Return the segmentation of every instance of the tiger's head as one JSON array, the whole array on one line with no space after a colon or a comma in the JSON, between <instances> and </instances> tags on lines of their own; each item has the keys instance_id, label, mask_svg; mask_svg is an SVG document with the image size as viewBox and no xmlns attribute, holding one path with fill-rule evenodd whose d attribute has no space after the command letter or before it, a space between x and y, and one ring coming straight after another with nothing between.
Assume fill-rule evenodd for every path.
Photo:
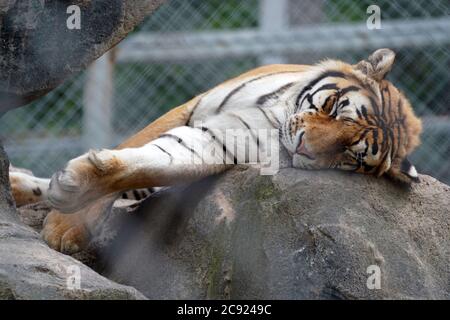
<instances>
[{"instance_id":1,"label":"tiger's head","mask_svg":"<svg viewBox=\"0 0 450 320\"><path fill-rule=\"evenodd\" d=\"M408 100L394 85L384 78L393 65L395 54L389 49L378 49L369 58L354 65L332 60L326 61L313 67L312 76L296 96L293 104L294 112L283 124L281 134L283 143L292 156L293 166L306 169L335 168L380 176L386 174L398 180L408 183L419 180L415 167L409 162L407 156L420 144L421 121L415 116Z\"/></svg>"}]
</instances>

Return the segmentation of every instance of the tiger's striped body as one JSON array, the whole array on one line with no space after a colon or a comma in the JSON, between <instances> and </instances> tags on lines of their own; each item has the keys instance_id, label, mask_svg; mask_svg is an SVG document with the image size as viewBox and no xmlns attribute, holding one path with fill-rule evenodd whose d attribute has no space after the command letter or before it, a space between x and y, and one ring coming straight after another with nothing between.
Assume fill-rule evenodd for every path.
<instances>
[{"instance_id":1,"label":"tiger's striped body","mask_svg":"<svg viewBox=\"0 0 450 320\"><path fill-rule=\"evenodd\" d=\"M387 174L401 181L410 182L418 179L414 168L407 160L407 156L419 144L420 122L414 115L408 101L392 84L384 79L394 60L394 54L389 49L382 49L356 65L330 60L314 66L288 65L275 65L258 68L226 82L195 98L163 116L113 150L92 151L70 161L64 170L55 174L50 185L49 198L55 209L64 212L78 212L72 215L65 215L55 212L47 218L43 236L52 247L66 252L77 251L87 240L89 226L98 220L98 214L88 208L109 202L125 190L169 185L192 181L226 170L232 163L248 163L246 149L253 147L264 149L279 142L283 157L291 166L308 169L334 168L378 175ZM278 130L280 134L263 141L251 133L245 144L236 144L219 133L230 129L251 130ZM211 153L204 152L211 144L224 152ZM260 163L271 161L263 155L257 159Z\"/></svg>"},{"instance_id":2,"label":"tiger's striped body","mask_svg":"<svg viewBox=\"0 0 450 320\"><path fill-rule=\"evenodd\" d=\"M136 189L123 192L121 195L121 199L128 200L139 201L144 200L154 193L158 191L160 189L157 187L152 187L150 188Z\"/></svg>"}]
</instances>

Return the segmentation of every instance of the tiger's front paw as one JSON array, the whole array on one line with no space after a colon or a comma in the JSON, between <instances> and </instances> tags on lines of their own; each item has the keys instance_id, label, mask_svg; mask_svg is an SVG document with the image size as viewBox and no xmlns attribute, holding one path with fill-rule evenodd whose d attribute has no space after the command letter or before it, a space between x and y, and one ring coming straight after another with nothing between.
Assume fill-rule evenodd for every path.
<instances>
[{"instance_id":1,"label":"tiger's front paw","mask_svg":"<svg viewBox=\"0 0 450 320\"><path fill-rule=\"evenodd\" d=\"M82 214L77 214L65 215L53 210L47 216L44 222L44 227L41 233L42 237L52 249L59 251L66 254L73 254L85 248L89 244L90 236L89 231L84 222Z\"/></svg>"},{"instance_id":2,"label":"tiger's front paw","mask_svg":"<svg viewBox=\"0 0 450 320\"><path fill-rule=\"evenodd\" d=\"M115 156L111 150L107 150L95 151L91 150L86 154L70 161L65 169L54 174L50 183L49 196L49 200L52 206L62 212L67 213L72 213L77 211L91 203L102 196L111 192L109 187L113 184L115 175L122 169L123 165L121 161Z\"/></svg>"}]
</instances>

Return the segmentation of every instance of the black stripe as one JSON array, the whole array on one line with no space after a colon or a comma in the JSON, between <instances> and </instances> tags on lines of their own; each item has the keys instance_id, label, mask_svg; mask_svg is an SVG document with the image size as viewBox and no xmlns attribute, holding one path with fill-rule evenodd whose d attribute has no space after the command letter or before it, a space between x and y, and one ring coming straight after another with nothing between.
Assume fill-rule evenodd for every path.
<instances>
[{"instance_id":1,"label":"black stripe","mask_svg":"<svg viewBox=\"0 0 450 320\"><path fill-rule=\"evenodd\" d=\"M365 140L365 148L363 153L363 157L366 157L367 155L368 150L369 148L369 144L367 140Z\"/></svg>"},{"instance_id":2,"label":"black stripe","mask_svg":"<svg viewBox=\"0 0 450 320\"><path fill-rule=\"evenodd\" d=\"M359 91L361 88L357 86L349 86L345 88L340 90L340 95L342 96L350 92Z\"/></svg>"},{"instance_id":3,"label":"black stripe","mask_svg":"<svg viewBox=\"0 0 450 320\"><path fill-rule=\"evenodd\" d=\"M363 165L364 171L364 172L368 172L374 169L376 167L367 164L367 163L364 162L362 165Z\"/></svg>"},{"instance_id":4,"label":"black stripe","mask_svg":"<svg viewBox=\"0 0 450 320\"><path fill-rule=\"evenodd\" d=\"M231 113L230 115L236 118L241 122L244 124L244 125L249 131L254 140L256 140L257 147L259 148L260 143L258 135L256 135L256 138L254 132L250 126L243 118L236 114Z\"/></svg>"},{"instance_id":5,"label":"black stripe","mask_svg":"<svg viewBox=\"0 0 450 320\"><path fill-rule=\"evenodd\" d=\"M309 108L309 109L313 109L317 111L318 111L318 108L314 105L313 100L313 95L307 94L305 97L310 105ZM301 105L304 103L302 102L300 105Z\"/></svg>"},{"instance_id":6,"label":"black stripe","mask_svg":"<svg viewBox=\"0 0 450 320\"><path fill-rule=\"evenodd\" d=\"M401 161L401 163L400 168L401 172L406 173L408 173L412 167L412 165L407 157L405 158Z\"/></svg>"},{"instance_id":7,"label":"black stripe","mask_svg":"<svg viewBox=\"0 0 450 320\"><path fill-rule=\"evenodd\" d=\"M197 156L201 157L200 156L195 150L187 145L181 138L171 134L166 133L159 136L159 138L168 138L176 140L178 143L184 147Z\"/></svg>"},{"instance_id":8,"label":"black stripe","mask_svg":"<svg viewBox=\"0 0 450 320\"><path fill-rule=\"evenodd\" d=\"M381 116L383 117L385 114L385 107L386 105L384 93L386 88L384 88L381 92Z\"/></svg>"},{"instance_id":9,"label":"black stripe","mask_svg":"<svg viewBox=\"0 0 450 320\"><path fill-rule=\"evenodd\" d=\"M255 81L259 78L255 78L257 79L253 79L247 82L245 82L240 85L229 92L222 101L216 111L216 113L219 113L221 110L233 95L240 91L243 88L249 83L253 81Z\"/></svg>"},{"instance_id":10,"label":"black stripe","mask_svg":"<svg viewBox=\"0 0 450 320\"><path fill-rule=\"evenodd\" d=\"M204 96L205 95L201 96L194 106L191 113L190 114L186 122L186 124L190 126L190 121L192 117L192 116L197 108L201 102Z\"/></svg>"},{"instance_id":11,"label":"black stripe","mask_svg":"<svg viewBox=\"0 0 450 320\"><path fill-rule=\"evenodd\" d=\"M359 78L351 74L348 76L353 80L357 82L360 86L360 87L364 88L369 91L369 93L373 95L375 97L377 97L377 95L373 88L369 85L360 80Z\"/></svg>"},{"instance_id":12,"label":"black stripe","mask_svg":"<svg viewBox=\"0 0 450 320\"><path fill-rule=\"evenodd\" d=\"M379 121L379 126L381 127L383 135L382 143L381 144L383 153L384 152L385 152L389 146L388 144L389 140L390 135L391 136L389 131L390 131L386 126L385 122L381 119L380 123Z\"/></svg>"},{"instance_id":13,"label":"black stripe","mask_svg":"<svg viewBox=\"0 0 450 320\"><path fill-rule=\"evenodd\" d=\"M328 77L333 77L346 78L346 76L344 73L337 71L328 71L323 73L318 77L309 82L302 90L298 96L297 96L295 104L296 104L296 112L300 106L300 101L305 93L310 90L311 90L313 86L317 84L320 81Z\"/></svg>"},{"instance_id":14,"label":"black stripe","mask_svg":"<svg viewBox=\"0 0 450 320\"><path fill-rule=\"evenodd\" d=\"M284 85L272 92L259 97L257 100L256 104L259 105L263 105L269 100L277 97L288 89L293 86L295 82L291 82Z\"/></svg>"},{"instance_id":15,"label":"black stripe","mask_svg":"<svg viewBox=\"0 0 450 320\"><path fill-rule=\"evenodd\" d=\"M133 190L132 192L135 199L136 200L141 200L141 197L138 191L137 190Z\"/></svg>"},{"instance_id":16,"label":"black stripe","mask_svg":"<svg viewBox=\"0 0 450 320\"><path fill-rule=\"evenodd\" d=\"M158 148L163 152L169 156L170 158L170 165L173 161L173 156L167 151L160 146L155 143L152 143L152 145L156 146Z\"/></svg>"},{"instance_id":17,"label":"black stripe","mask_svg":"<svg viewBox=\"0 0 450 320\"><path fill-rule=\"evenodd\" d=\"M337 85L334 83L328 83L323 85L315 91L311 96L313 96L319 92L321 91L334 89L338 89Z\"/></svg>"},{"instance_id":18,"label":"black stripe","mask_svg":"<svg viewBox=\"0 0 450 320\"><path fill-rule=\"evenodd\" d=\"M338 109L341 109L349 105L350 103L351 102L347 99L342 101L341 101L338 106L339 107L335 109L337 110Z\"/></svg>"},{"instance_id":19,"label":"black stripe","mask_svg":"<svg viewBox=\"0 0 450 320\"><path fill-rule=\"evenodd\" d=\"M277 117L275 113L274 115L274 111L272 109L268 109L268 112L272 115L273 119L277 122L277 127L280 127L282 125L280 121Z\"/></svg>"},{"instance_id":20,"label":"black stripe","mask_svg":"<svg viewBox=\"0 0 450 320\"><path fill-rule=\"evenodd\" d=\"M399 99L397 107L399 114L399 118L397 122L398 132L399 136L398 134L397 149L398 151L400 148L400 139L402 135L401 132L400 124L403 119L403 111L402 107L403 107L402 101L400 96ZM404 136L407 138L407 135ZM406 132L406 129L405 130Z\"/></svg>"},{"instance_id":21,"label":"black stripe","mask_svg":"<svg viewBox=\"0 0 450 320\"><path fill-rule=\"evenodd\" d=\"M240 121L246 128L250 130L251 128L249 124L241 117L238 115L233 113L229 113L229 116L230 114L233 118L234 117Z\"/></svg>"},{"instance_id":22,"label":"black stripe","mask_svg":"<svg viewBox=\"0 0 450 320\"><path fill-rule=\"evenodd\" d=\"M258 77L249 80L241 84L240 85L229 92L222 101L219 106L216 110L216 113L219 113L225 106L228 101L237 93L241 90L248 84L261 79L272 76L285 73L299 73L295 71L279 71L281 72L276 72L262 75Z\"/></svg>"},{"instance_id":23,"label":"black stripe","mask_svg":"<svg viewBox=\"0 0 450 320\"><path fill-rule=\"evenodd\" d=\"M273 128L277 128L277 125L274 124L272 119L269 117L264 109L260 107L257 107L257 109L261 111L264 115L267 120L272 126Z\"/></svg>"},{"instance_id":24,"label":"black stripe","mask_svg":"<svg viewBox=\"0 0 450 320\"><path fill-rule=\"evenodd\" d=\"M361 113L358 108L356 108L356 112L359 119L363 118L362 117Z\"/></svg>"},{"instance_id":25,"label":"black stripe","mask_svg":"<svg viewBox=\"0 0 450 320\"><path fill-rule=\"evenodd\" d=\"M377 167L376 174L379 174L382 167L382 163L383 165L385 161L386 161L387 157L389 154L387 151L384 155L382 160L381 161L379 166Z\"/></svg>"},{"instance_id":26,"label":"black stripe","mask_svg":"<svg viewBox=\"0 0 450 320\"><path fill-rule=\"evenodd\" d=\"M228 150L227 149L224 143L218 139L216 137L214 134L209 128L203 126L199 128L204 132L208 133L214 141L218 141L222 146L222 149L225 154L223 161L225 165L226 161L225 157L228 157L233 158L233 163L236 164L238 163L236 156L233 154Z\"/></svg>"},{"instance_id":27,"label":"black stripe","mask_svg":"<svg viewBox=\"0 0 450 320\"><path fill-rule=\"evenodd\" d=\"M395 119L395 113L392 109L392 100L391 93L388 86L387 88L386 86L386 90L388 94L388 101L387 112L389 115L389 133L391 137L391 159L394 159L394 155L397 153L398 149L396 149L394 144L395 140L394 133L393 123L392 123ZM386 118L387 120L387 116L385 116Z\"/></svg>"},{"instance_id":28,"label":"black stripe","mask_svg":"<svg viewBox=\"0 0 450 320\"><path fill-rule=\"evenodd\" d=\"M124 192L122 195L122 199L128 199L128 195L127 192Z\"/></svg>"},{"instance_id":29,"label":"black stripe","mask_svg":"<svg viewBox=\"0 0 450 320\"><path fill-rule=\"evenodd\" d=\"M300 106L304 104L303 103L305 99L309 102L310 106L309 109L313 109L317 111L319 110L313 103L313 98L317 93L325 90L329 90L333 89L337 90L338 89L335 83L328 83L323 85L314 92L311 94L306 94L305 96L299 104Z\"/></svg>"},{"instance_id":30,"label":"black stripe","mask_svg":"<svg viewBox=\"0 0 450 320\"><path fill-rule=\"evenodd\" d=\"M399 119L402 123L404 119L403 118L403 105L401 97L399 97L397 108L399 113Z\"/></svg>"},{"instance_id":31,"label":"black stripe","mask_svg":"<svg viewBox=\"0 0 450 320\"><path fill-rule=\"evenodd\" d=\"M395 158L395 155L396 155L398 151L400 146L400 142L402 135L399 124L397 123L395 127L397 130L397 139L396 144L395 153L393 151L392 156L392 158ZM393 145L394 147L394 143L393 141Z\"/></svg>"},{"instance_id":32,"label":"black stripe","mask_svg":"<svg viewBox=\"0 0 450 320\"><path fill-rule=\"evenodd\" d=\"M393 159L395 149L394 151L394 131L390 128L388 128L388 131L390 139L390 143L388 143L390 146L390 153L391 159Z\"/></svg>"},{"instance_id":33,"label":"black stripe","mask_svg":"<svg viewBox=\"0 0 450 320\"><path fill-rule=\"evenodd\" d=\"M378 104L373 97L369 97L369 99L371 103L372 108L374 111L375 115L379 116L380 114L379 106Z\"/></svg>"},{"instance_id":34,"label":"black stripe","mask_svg":"<svg viewBox=\"0 0 450 320\"><path fill-rule=\"evenodd\" d=\"M317 93L325 90L338 89L335 83L328 83L323 85L314 92L311 94L306 94L306 95L303 99L300 104L300 106L302 105L304 100L307 99L307 100L310 104L310 109L314 109L314 110L318 111L318 109L313 103L313 98Z\"/></svg>"},{"instance_id":35,"label":"black stripe","mask_svg":"<svg viewBox=\"0 0 450 320\"><path fill-rule=\"evenodd\" d=\"M243 123L245 127L249 130L251 137L252 135L253 140L256 140L257 151L257 161L259 164L260 160L259 154L260 142L259 137L257 134L256 137L254 132L248 123L241 117L235 114L230 114L235 117L236 117L239 121ZM247 155L248 157L247 151L246 154L246 163L250 162L249 161ZM248 151L250 152L250 145Z\"/></svg>"},{"instance_id":36,"label":"black stripe","mask_svg":"<svg viewBox=\"0 0 450 320\"><path fill-rule=\"evenodd\" d=\"M223 148L223 152L229 157L233 157L233 163L236 165L238 162L236 156L229 151L226 147L225 144L222 143Z\"/></svg>"},{"instance_id":37,"label":"black stripe","mask_svg":"<svg viewBox=\"0 0 450 320\"><path fill-rule=\"evenodd\" d=\"M375 125L371 119L369 119L369 117L367 109L364 104L363 106L362 104L361 109L362 115L369 125Z\"/></svg>"},{"instance_id":38,"label":"black stripe","mask_svg":"<svg viewBox=\"0 0 450 320\"><path fill-rule=\"evenodd\" d=\"M178 143L181 143L183 140L180 138L172 134L166 133L159 135L159 138L168 138L177 140Z\"/></svg>"},{"instance_id":39,"label":"black stripe","mask_svg":"<svg viewBox=\"0 0 450 320\"><path fill-rule=\"evenodd\" d=\"M357 141L353 142L350 146L353 146L359 144L362 139L364 139L371 130L372 129L366 128L361 135Z\"/></svg>"},{"instance_id":40,"label":"black stripe","mask_svg":"<svg viewBox=\"0 0 450 320\"><path fill-rule=\"evenodd\" d=\"M342 120L343 121L348 124L349 123L360 125L357 121L352 118L348 117L343 117Z\"/></svg>"},{"instance_id":41,"label":"black stripe","mask_svg":"<svg viewBox=\"0 0 450 320\"><path fill-rule=\"evenodd\" d=\"M367 109L364 104L363 106L362 104L361 109L362 113L365 119L368 120L368 114Z\"/></svg>"},{"instance_id":42,"label":"black stripe","mask_svg":"<svg viewBox=\"0 0 450 320\"><path fill-rule=\"evenodd\" d=\"M374 141L372 147L372 155L376 155L377 154L379 149L378 144L378 130L376 129L372 131L373 133L373 139Z\"/></svg>"},{"instance_id":43,"label":"black stripe","mask_svg":"<svg viewBox=\"0 0 450 320\"><path fill-rule=\"evenodd\" d=\"M216 140L216 136L214 134L209 128L205 127L204 128L203 126L199 128L204 132L208 133L213 140Z\"/></svg>"},{"instance_id":44,"label":"black stripe","mask_svg":"<svg viewBox=\"0 0 450 320\"><path fill-rule=\"evenodd\" d=\"M382 116L381 114L382 121L385 126L389 139L386 143L388 148L390 145L390 154L392 160L394 155L395 150L394 141L394 132L392 129L392 120L396 117L391 117L391 112L394 112L391 108L391 94L388 87L387 86L383 88L382 93ZM386 93L386 97L385 99L385 95ZM386 123L388 124L386 127ZM387 97L387 102L386 100Z\"/></svg>"}]
</instances>

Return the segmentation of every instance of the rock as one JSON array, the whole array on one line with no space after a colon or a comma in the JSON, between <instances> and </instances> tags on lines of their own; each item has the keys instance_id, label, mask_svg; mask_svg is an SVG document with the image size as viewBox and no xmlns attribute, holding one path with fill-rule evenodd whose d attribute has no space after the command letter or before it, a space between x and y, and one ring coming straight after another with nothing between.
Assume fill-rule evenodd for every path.
<instances>
[{"instance_id":1,"label":"rock","mask_svg":"<svg viewBox=\"0 0 450 320\"><path fill-rule=\"evenodd\" d=\"M330 171L305 171L294 169L282 169L276 176L260 176L258 170L239 168L218 177L208 179L186 188L170 189L147 199L133 215L123 215L128 218L109 247L101 250L105 267L103 274L109 278L135 287L151 299L201 299L205 298L258 299L411 299L450 299L450 219L450 187L428 176L421 176L421 182L410 189L395 184L391 181L362 175ZM380 289L368 289L367 280L373 285L372 268L380 269Z\"/></svg>"},{"instance_id":2,"label":"rock","mask_svg":"<svg viewBox=\"0 0 450 320\"><path fill-rule=\"evenodd\" d=\"M133 288L117 284L101 276L72 257L66 256L48 248L40 239L39 234L30 230L26 227L15 224L1 223L0 232L0 299L146 299L143 295ZM79 274L79 288L76 278Z\"/></svg>"},{"instance_id":3,"label":"rock","mask_svg":"<svg viewBox=\"0 0 450 320\"><path fill-rule=\"evenodd\" d=\"M51 210L51 208L47 202L40 202L32 204L23 206L18 209L19 217L21 222L30 227L37 232L40 233L43 227L44 220L47 215Z\"/></svg>"},{"instance_id":4,"label":"rock","mask_svg":"<svg viewBox=\"0 0 450 320\"><path fill-rule=\"evenodd\" d=\"M94 1L90 0L58 1L45 0L35 1L10 1L0 1L1 44L0 49L0 115L8 110L26 104L50 91L72 75L80 71L120 41L147 15L155 10L164 0L129 1L125 0ZM42 219L46 213L45 205L20 217L15 210L8 183L8 170L9 164L6 155L0 145L0 299L144 299L143 295L133 288L117 284L101 276L75 259L56 252L48 248L40 238L37 232L26 226L22 222L29 224L35 229L40 229ZM67 11L69 5L77 5L80 10L80 29L71 29L67 27L67 20L74 11ZM73 274L80 272L81 288L74 290L66 284ZM81 258L90 257L86 253Z\"/></svg>"},{"instance_id":5,"label":"rock","mask_svg":"<svg viewBox=\"0 0 450 320\"><path fill-rule=\"evenodd\" d=\"M317 299L450 299L450 268L450 227L449 223L450 187L428 176L421 176L421 182L409 188L395 184L391 181L357 174L329 171L304 171L296 169L283 169L275 176L261 176L256 169L238 167L222 175L208 178L192 185L166 189L133 206L115 205L99 234L94 239L88 251L76 254L81 258L91 257L89 263L101 274L114 281L134 287L151 299ZM378 268L380 272L380 286L378 290L372 274ZM24 222L33 211L29 208L20 214ZM41 203L35 211L44 210Z\"/></svg>"},{"instance_id":6,"label":"rock","mask_svg":"<svg viewBox=\"0 0 450 320\"><path fill-rule=\"evenodd\" d=\"M143 18L158 8L165 0L144 0L140 1L122 0L97 1L87 0L59 1L50 0L30 1L32 0L10 1L0 1L1 44L0 49L0 113L25 104L47 93L72 75L82 70L90 63L99 57L125 37ZM78 5L80 9L80 29L68 29L67 21L73 12L67 13L68 5Z\"/></svg>"},{"instance_id":7,"label":"rock","mask_svg":"<svg viewBox=\"0 0 450 320\"><path fill-rule=\"evenodd\" d=\"M41 240L38 233L20 222L19 217L14 208L8 185L8 169L9 165L6 155L0 146L0 299L142 299L146 298L135 289L127 286L117 284L105 278L75 259L52 250ZM28 219L30 223L35 224L39 222L39 214L35 214L36 219ZM78 274L80 287L78 289Z\"/></svg>"}]
</instances>

